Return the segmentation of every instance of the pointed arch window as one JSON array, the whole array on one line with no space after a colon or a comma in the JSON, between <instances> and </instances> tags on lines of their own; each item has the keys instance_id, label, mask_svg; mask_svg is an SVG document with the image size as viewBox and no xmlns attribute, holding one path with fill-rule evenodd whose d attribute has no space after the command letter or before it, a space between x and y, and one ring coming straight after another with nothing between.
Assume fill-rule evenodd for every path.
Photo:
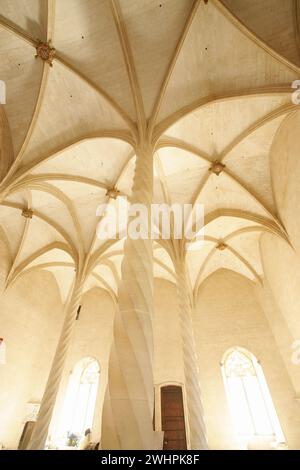
<instances>
[{"instance_id":1,"label":"pointed arch window","mask_svg":"<svg viewBox=\"0 0 300 470\"><path fill-rule=\"evenodd\" d=\"M230 409L236 433L240 437L244 437L248 438L259 437L267 438L279 442L285 442L285 440L274 405L261 366L253 354L242 348L236 347L226 352L221 365L223 378Z\"/></svg>"},{"instance_id":2,"label":"pointed arch window","mask_svg":"<svg viewBox=\"0 0 300 470\"><path fill-rule=\"evenodd\" d=\"M65 398L62 416L62 429L63 435L67 437L74 436L74 440L77 444L83 436L86 430L92 428L99 381L100 369L98 361L91 357L86 357L78 361L70 375Z\"/></svg>"}]
</instances>

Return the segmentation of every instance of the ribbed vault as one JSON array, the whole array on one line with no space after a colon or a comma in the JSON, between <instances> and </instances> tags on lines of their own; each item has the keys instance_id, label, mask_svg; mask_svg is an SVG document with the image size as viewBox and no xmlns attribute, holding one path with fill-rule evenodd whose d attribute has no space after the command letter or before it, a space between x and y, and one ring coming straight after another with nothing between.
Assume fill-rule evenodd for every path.
<instances>
[{"instance_id":1,"label":"ribbed vault","mask_svg":"<svg viewBox=\"0 0 300 470\"><path fill-rule=\"evenodd\" d=\"M258 245L261 233L267 231L288 241L288 235L279 219L272 189L269 155L274 136L280 125L296 109L291 100L291 82L299 77L299 14L297 1L282 1L194 0L111 0L15 1L0 0L0 78L7 82L7 104L0 106L1 185L0 192L0 235L4 243L9 266L6 282L7 287L29 269L47 269L55 274L64 299L76 269L84 263L89 274L85 289L101 285L116 299L123 251L123 240L99 240L96 235L98 205L105 202L116 204L108 191L114 188L130 199L137 144L144 135L150 136L156 148L154 163L154 202L205 204L205 238L202 245L187 251L187 262L195 298L202 281L215 270L225 267L238 272L258 283L263 275ZM171 240L154 243L155 275L174 281L173 252L175 242ZM52 67L35 56L37 39L50 42L56 50ZM223 170L218 176L211 170L214 161L223 162ZM183 239L180 249L185 250L187 245Z\"/></svg>"}]
</instances>

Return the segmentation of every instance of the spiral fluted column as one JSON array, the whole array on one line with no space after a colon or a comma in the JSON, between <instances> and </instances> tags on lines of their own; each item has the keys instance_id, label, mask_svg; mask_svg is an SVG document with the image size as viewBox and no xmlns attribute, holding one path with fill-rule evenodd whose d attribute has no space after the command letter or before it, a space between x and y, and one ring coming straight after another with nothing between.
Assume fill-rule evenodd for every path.
<instances>
[{"instance_id":1,"label":"spiral fluted column","mask_svg":"<svg viewBox=\"0 0 300 470\"><path fill-rule=\"evenodd\" d=\"M191 296L189 294L189 286L187 279L185 263L185 259L178 259L175 263L179 309L182 342L185 383L187 402L189 428L190 432L190 445L192 450L208 450L205 425L203 418L203 409L201 399L201 392L198 363L192 318Z\"/></svg>"},{"instance_id":2,"label":"spiral fluted column","mask_svg":"<svg viewBox=\"0 0 300 470\"><path fill-rule=\"evenodd\" d=\"M114 324L114 335L109 367L109 382L108 391L110 398L111 411L114 419L114 426L117 437L111 439L108 433L113 431L107 428L103 421L102 432L102 440L103 448L109 448L118 441L121 449L155 449L155 435L153 428L154 392L152 362L153 358L153 337L152 328L153 306L153 262L152 243L150 235L150 209L152 201L153 183L153 149L145 144L137 149L136 165L131 202L142 204L147 210L148 215L144 221L148 226L148 239L132 239L129 234L124 246L124 256L121 270L122 276L119 288L119 302ZM129 223L133 220L130 216Z\"/></svg>"},{"instance_id":3,"label":"spiral fluted column","mask_svg":"<svg viewBox=\"0 0 300 470\"><path fill-rule=\"evenodd\" d=\"M72 292L66 311L64 322L49 375L47 383L34 429L32 436L27 449L30 450L43 450L46 441L54 407L64 368L67 354L71 341L76 320L77 310L80 303L84 281L78 277L74 283Z\"/></svg>"}]
</instances>

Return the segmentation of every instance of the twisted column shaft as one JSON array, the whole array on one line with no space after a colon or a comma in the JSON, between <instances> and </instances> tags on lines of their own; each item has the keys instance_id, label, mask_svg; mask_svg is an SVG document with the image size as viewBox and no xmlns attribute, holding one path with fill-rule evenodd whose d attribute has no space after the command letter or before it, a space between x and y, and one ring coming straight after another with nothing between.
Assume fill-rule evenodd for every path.
<instances>
[{"instance_id":1,"label":"twisted column shaft","mask_svg":"<svg viewBox=\"0 0 300 470\"><path fill-rule=\"evenodd\" d=\"M198 358L197 357L192 318L191 298L189 294L189 286L187 280L185 261L182 259L176 261L175 265L178 297L183 355L183 359L185 382L187 402L191 449L194 450L200 449L204 450L208 449L205 425L203 418L203 409L201 399L201 390L199 376Z\"/></svg>"},{"instance_id":2,"label":"twisted column shaft","mask_svg":"<svg viewBox=\"0 0 300 470\"><path fill-rule=\"evenodd\" d=\"M31 439L28 446L28 450L43 450L45 445L55 403L65 364L67 353L70 345L75 324L78 306L79 306L82 293L83 281L77 278L74 283L72 294L67 307L64 322L49 375L47 383L34 429Z\"/></svg>"},{"instance_id":3,"label":"twisted column shaft","mask_svg":"<svg viewBox=\"0 0 300 470\"><path fill-rule=\"evenodd\" d=\"M107 391L110 398L111 411L114 421L114 428L118 438L109 436L109 432L113 432L112 427L108 429L103 420L102 433L102 448L110 448L118 442L121 449L155 449L153 426L154 392L152 363L153 349L152 317L153 313L153 260L150 218L153 188L153 150L149 147L140 147L137 152L136 164L131 203L139 203L148 209L148 239L132 239L128 236L124 248L124 256L121 270L122 276L119 288L119 307L115 317L113 346L111 352L109 368L109 383Z\"/></svg>"}]
</instances>

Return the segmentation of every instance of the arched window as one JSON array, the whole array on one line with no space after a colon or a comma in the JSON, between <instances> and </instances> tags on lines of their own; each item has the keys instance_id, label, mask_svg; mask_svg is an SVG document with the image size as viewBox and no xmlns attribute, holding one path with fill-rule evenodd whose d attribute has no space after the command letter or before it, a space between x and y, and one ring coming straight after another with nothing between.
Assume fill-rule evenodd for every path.
<instances>
[{"instance_id":1,"label":"arched window","mask_svg":"<svg viewBox=\"0 0 300 470\"><path fill-rule=\"evenodd\" d=\"M222 373L231 413L236 431L238 436L250 439L258 437L267 438L279 442L285 442L285 440L269 390L261 367L255 356L248 351L237 347L226 352L223 358L222 367Z\"/></svg>"},{"instance_id":2,"label":"arched window","mask_svg":"<svg viewBox=\"0 0 300 470\"><path fill-rule=\"evenodd\" d=\"M92 428L93 421L98 387L100 370L98 361L91 357L85 357L76 364L70 376L67 388L62 415L62 433L65 437L69 445L77 446L84 435L86 430Z\"/></svg>"}]
</instances>

